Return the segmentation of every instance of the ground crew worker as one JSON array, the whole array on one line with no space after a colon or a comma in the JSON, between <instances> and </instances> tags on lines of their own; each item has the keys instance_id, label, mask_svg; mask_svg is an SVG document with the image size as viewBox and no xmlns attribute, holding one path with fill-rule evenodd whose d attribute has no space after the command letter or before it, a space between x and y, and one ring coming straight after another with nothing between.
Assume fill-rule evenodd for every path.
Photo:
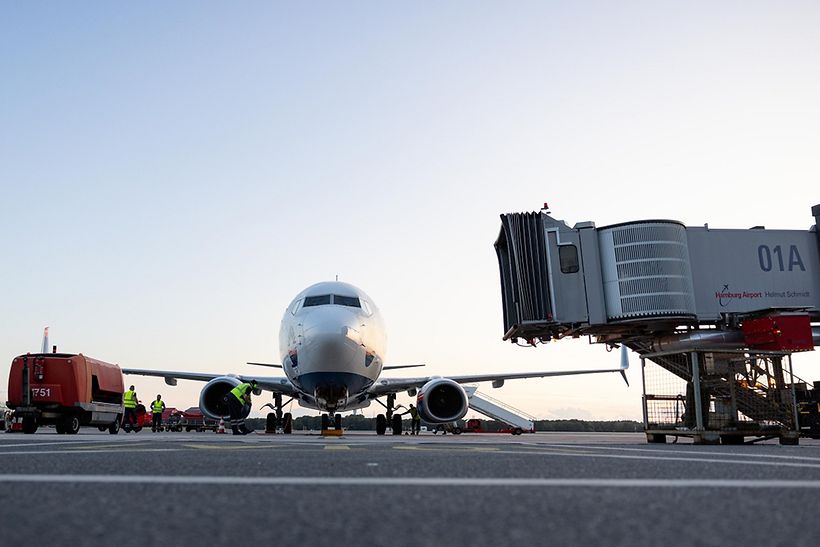
<instances>
[{"instance_id":1,"label":"ground crew worker","mask_svg":"<svg viewBox=\"0 0 820 547\"><path fill-rule=\"evenodd\" d=\"M410 414L411 418L411 435L419 435L420 431L421 418L417 408L411 403L408 409L405 413L402 413L402 415L406 414Z\"/></svg>"},{"instance_id":2,"label":"ground crew worker","mask_svg":"<svg viewBox=\"0 0 820 547\"><path fill-rule=\"evenodd\" d=\"M152 410L152 432L161 431L162 421L162 415L165 409L165 403L161 400L161 396L162 395L158 394L156 400L152 402L151 408Z\"/></svg>"},{"instance_id":3,"label":"ground crew worker","mask_svg":"<svg viewBox=\"0 0 820 547\"><path fill-rule=\"evenodd\" d=\"M253 432L245 427L244 412L244 408L246 404L250 405L251 401L251 392L257 388L257 383L254 379L250 381L240 384L227 393L222 401L227 404L229 412L231 429L234 435L243 435Z\"/></svg>"},{"instance_id":4,"label":"ground crew worker","mask_svg":"<svg viewBox=\"0 0 820 547\"><path fill-rule=\"evenodd\" d=\"M138 400L134 385L131 385L128 391L125 392L123 396L124 414L124 420L123 425L127 428L135 428L137 422L136 409L138 402Z\"/></svg>"}]
</instances>

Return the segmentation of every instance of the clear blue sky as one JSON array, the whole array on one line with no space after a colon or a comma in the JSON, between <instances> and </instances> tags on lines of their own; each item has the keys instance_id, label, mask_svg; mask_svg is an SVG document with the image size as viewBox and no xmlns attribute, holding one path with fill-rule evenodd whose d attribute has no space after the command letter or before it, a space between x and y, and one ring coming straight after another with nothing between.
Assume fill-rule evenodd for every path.
<instances>
[{"instance_id":1,"label":"clear blue sky","mask_svg":"<svg viewBox=\"0 0 820 547\"><path fill-rule=\"evenodd\" d=\"M386 315L391 363L427 363L430 374L614 366L618 357L579 339L528 350L502 343L501 298L493 244L502 212L536 210L546 200L560 219L599 223L659 217L718 227L809 228L811 206L820 202L820 3L814 2L539 2L150 2L128 3L5 2L0 12L0 397L12 356L39 348L41 328L48 325L59 348L135 367L247 372L246 360L276 360L278 320L291 297L306 285L338 276L368 291ZM511 382L491 394L541 417L640 417L640 384L637 366L629 390L615 377ZM153 380L135 379L144 398L159 392L174 406L195 405L199 385L183 382L175 389ZM820 359L814 354L794 358L801 376L820 380Z\"/></svg>"}]
</instances>

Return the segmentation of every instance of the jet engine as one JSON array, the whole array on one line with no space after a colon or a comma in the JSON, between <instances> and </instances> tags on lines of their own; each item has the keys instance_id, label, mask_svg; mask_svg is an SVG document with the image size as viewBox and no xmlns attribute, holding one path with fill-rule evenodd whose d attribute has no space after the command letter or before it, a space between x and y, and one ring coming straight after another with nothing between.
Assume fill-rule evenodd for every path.
<instances>
[{"instance_id":1,"label":"jet engine","mask_svg":"<svg viewBox=\"0 0 820 547\"><path fill-rule=\"evenodd\" d=\"M229 411L227 406L223 401L223 397L242 382L234 376L222 376L210 380L203 388L200 395L199 407L203 414L212 419L218 419L229 416ZM251 409L251 405L246 403L243 412L243 418L248 416Z\"/></svg>"},{"instance_id":2,"label":"jet engine","mask_svg":"<svg viewBox=\"0 0 820 547\"><path fill-rule=\"evenodd\" d=\"M429 423L445 423L462 419L467 412L469 405L466 392L459 384L452 380L444 378L438 378L428 381L419 391L417 397L417 408L422 419Z\"/></svg>"}]
</instances>

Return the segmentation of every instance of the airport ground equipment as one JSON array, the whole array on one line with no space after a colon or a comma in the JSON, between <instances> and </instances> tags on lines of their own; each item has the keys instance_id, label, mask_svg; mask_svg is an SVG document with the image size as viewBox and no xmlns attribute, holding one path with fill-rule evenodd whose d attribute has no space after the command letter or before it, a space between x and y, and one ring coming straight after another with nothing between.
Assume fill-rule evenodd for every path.
<instances>
[{"instance_id":1,"label":"airport ground equipment","mask_svg":"<svg viewBox=\"0 0 820 547\"><path fill-rule=\"evenodd\" d=\"M176 408L170 407L163 410L162 425L158 430L160 432L182 432L181 422L183 413ZM127 424L122 423L121 430L125 432L138 432L147 427L153 427L153 414L147 410L142 403L137 405L135 412L136 416L136 423L134 428ZM100 432L105 430L104 426L99 426Z\"/></svg>"},{"instance_id":2,"label":"airport ground equipment","mask_svg":"<svg viewBox=\"0 0 820 547\"><path fill-rule=\"evenodd\" d=\"M19 355L12 361L8 387L8 406L16 417L21 418L24 433L34 433L40 425L54 424L58 433L76 434L81 426L106 427L111 434L118 433L123 412L123 377L120 367L79 354L56 353L56 345L55 352Z\"/></svg>"},{"instance_id":3,"label":"airport ground equipment","mask_svg":"<svg viewBox=\"0 0 820 547\"><path fill-rule=\"evenodd\" d=\"M511 426L510 432L515 435L521 434L523 432L534 432L534 424L535 418L526 414L522 411L504 403L485 394L477 392L476 386L463 386L468 396L469 408L486 416L492 419L502 422Z\"/></svg>"},{"instance_id":4,"label":"airport ground equipment","mask_svg":"<svg viewBox=\"0 0 820 547\"><path fill-rule=\"evenodd\" d=\"M133 425L127 422L123 419L120 429L126 433L132 433L130 432L138 433L144 428L152 427L152 416L143 403L138 403L134 410L135 422Z\"/></svg>"},{"instance_id":5,"label":"airport ground equipment","mask_svg":"<svg viewBox=\"0 0 820 547\"><path fill-rule=\"evenodd\" d=\"M186 432L196 431L199 432L203 432L209 430L216 432L218 427L218 420L204 416L203 413L199 407L191 407L183 411L179 425L180 429L185 429Z\"/></svg>"},{"instance_id":6,"label":"airport ground equipment","mask_svg":"<svg viewBox=\"0 0 820 547\"><path fill-rule=\"evenodd\" d=\"M518 435L519 435L525 432L520 428L514 427L508 427L497 430L484 429L481 419L467 419L463 432L469 433L490 434L496 433Z\"/></svg>"},{"instance_id":7,"label":"airport ground equipment","mask_svg":"<svg viewBox=\"0 0 820 547\"><path fill-rule=\"evenodd\" d=\"M816 439L820 439L820 381L815 381L810 388L806 382L799 382L795 383L795 393L798 407L798 422L802 436L808 437Z\"/></svg>"},{"instance_id":8,"label":"airport ground equipment","mask_svg":"<svg viewBox=\"0 0 820 547\"><path fill-rule=\"evenodd\" d=\"M807 230L775 230L758 226L748 229L711 229L708 225L692 227L673 220L641 220L597 228L593 222L580 222L571 227L548 212L501 214L502 227L495 243L500 269L505 340L529 346L569 337L589 336L592 342L614 347L622 344L641 355L644 386L644 417L648 441L664 441L668 435L691 436L698 442L743 442L746 437L763 438L775 436L785 443L797 442L798 420L798 391L803 382L791 374L791 355L820 346L820 204L811 208L816 223Z\"/></svg>"}]
</instances>

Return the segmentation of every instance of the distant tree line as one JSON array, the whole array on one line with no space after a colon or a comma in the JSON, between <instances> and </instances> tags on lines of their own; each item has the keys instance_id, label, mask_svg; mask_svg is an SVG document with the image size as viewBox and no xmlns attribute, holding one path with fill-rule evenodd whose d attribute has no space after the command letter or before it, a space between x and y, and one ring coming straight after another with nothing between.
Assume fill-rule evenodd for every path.
<instances>
[{"instance_id":1,"label":"distant tree line","mask_svg":"<svg viewBox=\"0 0 820 547\"><path fill-rule=\"evenodd\" d=\"M643 426L641 422L630 420L598 421L591 421L575 419L565 420L535 420L535 431L586 432L643 432ZM351 430L375 431L375 418L370 418L360 415L346 415L344 419L344 428ZM293 430L321 430L321 416L302 416L294 419ZM504 423L492 420L479 420L481 424L481 429L490 432L507 429L511 426ZM256 430L264 430L266 420L261 418L253 418L246 421ZM410 420L403 420L403 428L410 429ZM458 425L464 429L466 422L462 419ZM421 423L431 429L436 426Z\"/></svg>"}]
</instances>

